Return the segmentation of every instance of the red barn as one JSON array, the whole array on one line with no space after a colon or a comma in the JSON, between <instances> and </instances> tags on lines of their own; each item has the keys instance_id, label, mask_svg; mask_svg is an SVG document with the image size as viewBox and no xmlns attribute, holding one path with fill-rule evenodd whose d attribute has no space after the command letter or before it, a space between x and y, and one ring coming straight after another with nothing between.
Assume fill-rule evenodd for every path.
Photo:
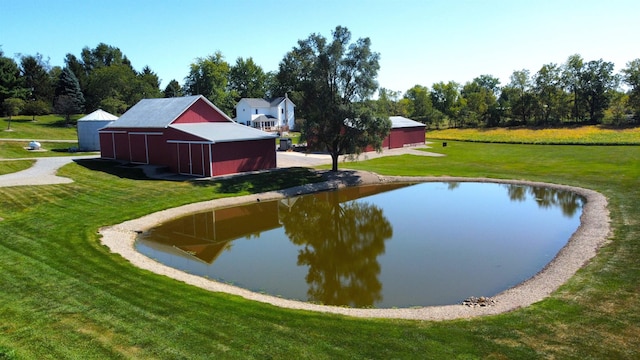
<instances>
[{"instance_id":1,"label":"red barn","mask_svg":"<svg viewBox=\"0 0 640 360\"><path fill-rule=\"evenodd\" d=\"M390 133L383 141L382 147L391 149L409 146L424 145L425 141L425 124L400 116L390 116L391 124L392 122Z\"/></svg>"},{"instance_id":2,"label":"red barn","mask_svg":"<svg viewBox=\"0 0 640 360\"><path fill-rule=\"evenodd\" d=\"M391 129L389 133L382 143L382 149L389 149L406 147L411 146L424 145L425 141L425 132L426 126L422 123L400 116L390 116L391 125ZM374 150L373 146L368 146L364 151L372 151Z\"/></svg>"},{"instance_id":3,"label":"red barn","mask_svg":"<svg viewBox=\"0 0 640 360\"><path fill-rule=\"evenodd\" d=\"M277 135L271 134L236 123L203 96L193 96L173 98L143 99L115 121L99 131L101 158L121 160L136 164L148 164L166 166L174 173L206 177L242 172L276 168L276 151L275 140Z\"/></svg>"}]
</instances>

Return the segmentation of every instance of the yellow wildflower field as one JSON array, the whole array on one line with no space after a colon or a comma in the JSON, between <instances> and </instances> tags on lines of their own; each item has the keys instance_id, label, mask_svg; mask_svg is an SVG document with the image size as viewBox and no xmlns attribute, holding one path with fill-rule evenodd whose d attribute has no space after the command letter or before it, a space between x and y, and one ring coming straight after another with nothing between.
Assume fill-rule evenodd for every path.
<instances>
[{"instance_id":1,"label":"yellow wildflower field","mask_svg":"<svg viewBox=\"0 0 640 360\"><path fill-rule=\"evenodd\" d=\"M614 129L597 126L583 126L581 127L538 129L520 128L463 129L429 130L426 134L426 139L443 140L456 140L482 142L516 143L535 144L588 144L597 145L620 144L635 144L640 145L640 127L621 129Z\"/></svg>"}]
</instances>

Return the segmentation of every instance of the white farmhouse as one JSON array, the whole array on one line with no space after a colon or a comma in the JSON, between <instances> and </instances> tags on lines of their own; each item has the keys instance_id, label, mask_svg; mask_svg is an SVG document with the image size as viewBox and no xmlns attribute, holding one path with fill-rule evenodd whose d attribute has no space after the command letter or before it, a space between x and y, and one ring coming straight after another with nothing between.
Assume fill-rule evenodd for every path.
<instances>
[{"instance_id":1,"label":"white farmhouse","mask_svg":"<svg viewBox=\"0 0 640 360\"><path fill-rule=\"evenodd\" d=\"M279 97L271 99L249 98L243 98L235 105L236 113L235 122L266 131L287 131L295 129L295 104L286 95L283 97Z\"/></svg>"}]
</instances>

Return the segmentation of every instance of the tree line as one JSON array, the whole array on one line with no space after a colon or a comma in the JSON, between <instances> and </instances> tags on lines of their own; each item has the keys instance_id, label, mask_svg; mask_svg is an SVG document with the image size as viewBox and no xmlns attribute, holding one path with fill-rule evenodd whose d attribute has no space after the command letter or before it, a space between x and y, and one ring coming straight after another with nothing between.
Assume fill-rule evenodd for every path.
<instances>
[{"instance_id":1,"label":"tree line","mask_svg":"<svg viewBox=\"0 0 640 360\"><path fill-rule=\"evenodd\" d=\"M571 124L604 124L616 126L637 125L640 120L640 59L633 60L618 74L614 74L614 64L603 60L585 61L579 54L569 56L564 64L549 63L544 65L534 75L527 69L513 71L507 85L500 86L500 79L490 75L481 75L463 85L451 81L435 83L430 89L418 84L403 94L385 89L380 89L377 103L389 112L410 117L434 128L447 127L484 127L529 126L548 127ZM627 85L628 91L621 90L621 84Z\"/></svg>"},{"instance_id":2,"label":"tree line","mask_svg":"<svg viewBox=\"0 0 640 360\"><path fill-rule=\"evenodd\" d=\"M11 116L21 114L34 116L54 113L66 115L91 112L99 108L114 114L121 114L144 98L172 97L201 94L205 96L230 116L236 103L243 97L254 97L261 98L271 94L269 84L274 75L263 71L251 58L245 59L239 57L234 65L230 65L219 51L209 56L196 59L190 66L189 74L182 85L175 79L171 80L165 88L161 91L159 76L148 66L143 67L141 71L136 71L131 62L117 47L101 43L92 49L86 47L82 49L79 57L70 53L65 56L63 67L49 65L49 60L40 54L32 55L15 55L16 60L6 56L0 48L0 111L3 116Z\"/></svg>"},{"instance_id":3,"label":"tree line","mask_svg":"<svg viewBox=\"0 0 640 360\"><path fill-rule=\"evenodd\" d=\"M161 90L159 76L147 65L137 72L127 57L116 47L101 43L94 48L84 47L78 57L70 53L64 59L65 67L51 66L42 54L6 57L0 48L0 100L2 115L9 116L21 114L34 116L52 113L63 114L69 119L70 114L87 113L100 108L115 114L121 114L143 98L168 97L202 94L230 116L237 101L244 97L261 98L288 95L297 105L298 118L306 118L317 106L320 94L304 87L315 75L308 57L328 42L321 35L313 34L308 39L299 41L298 46L284 56L276 72L266 72L250 58L238 57L233 65L227 62L221 52L194 60L182 85L174 78ZM614 73L614 64L601 59L588 61L577 54L569 56L564 64L546 63L534 75L527 69L513 71L507 84L501 86L499 79L491 75L482 75L462 85L452 81L435 83L430 87L416 85L403 93L383 88L378 89L375 80L377 72L351 74L354 84L374 82L379 98L351 97L356 101L390 115L402 115L424 123L431 128L456 127L536 126L544 127L573 124L637 125L640 121L640 58L629 62L619 74Z\"/></svg>"}]
</instances>

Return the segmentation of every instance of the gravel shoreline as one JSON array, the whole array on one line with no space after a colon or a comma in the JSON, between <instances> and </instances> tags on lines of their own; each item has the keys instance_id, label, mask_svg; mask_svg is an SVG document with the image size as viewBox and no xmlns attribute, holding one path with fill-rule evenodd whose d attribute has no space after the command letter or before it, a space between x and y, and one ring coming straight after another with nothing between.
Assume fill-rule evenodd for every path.
<instances>
[{"instance_id":1,"label":"gravel shoreline","mask_svg":"<svg viewBox=\"0 0 640 360\"><path fill-rule=\"evenodd\" d=\"M592 258L596 255L598 249L607 242L610 234L610 221L606 198L601 194L592 190L562 185L525 181L498 180L485 178L381 176L367 172L343 170L337 173L321 172L327 181L282 190L231 198L219 199L191 204L150 214L143 217L100 229L101 240L112 252L120 255L136 266L210 291L227 293L285 308L340 314L354 317L426 320L445 320L475 317L503 313L527 306L544 299L564 283ZM542 270L532 278L491 298L490 306L470 306L459 304L455 305L386 309L360 309L320 305L280 298L251 291L186 273L157 262L137 252L133 245L139 232L147 230L163 222L186 214L219 207L223 207L262 200L271 200L347 186L395 182L448 182L485 182L542 186L575 192L586 198L580 226L553 260Z\"/></svg>"}]
</instances>

